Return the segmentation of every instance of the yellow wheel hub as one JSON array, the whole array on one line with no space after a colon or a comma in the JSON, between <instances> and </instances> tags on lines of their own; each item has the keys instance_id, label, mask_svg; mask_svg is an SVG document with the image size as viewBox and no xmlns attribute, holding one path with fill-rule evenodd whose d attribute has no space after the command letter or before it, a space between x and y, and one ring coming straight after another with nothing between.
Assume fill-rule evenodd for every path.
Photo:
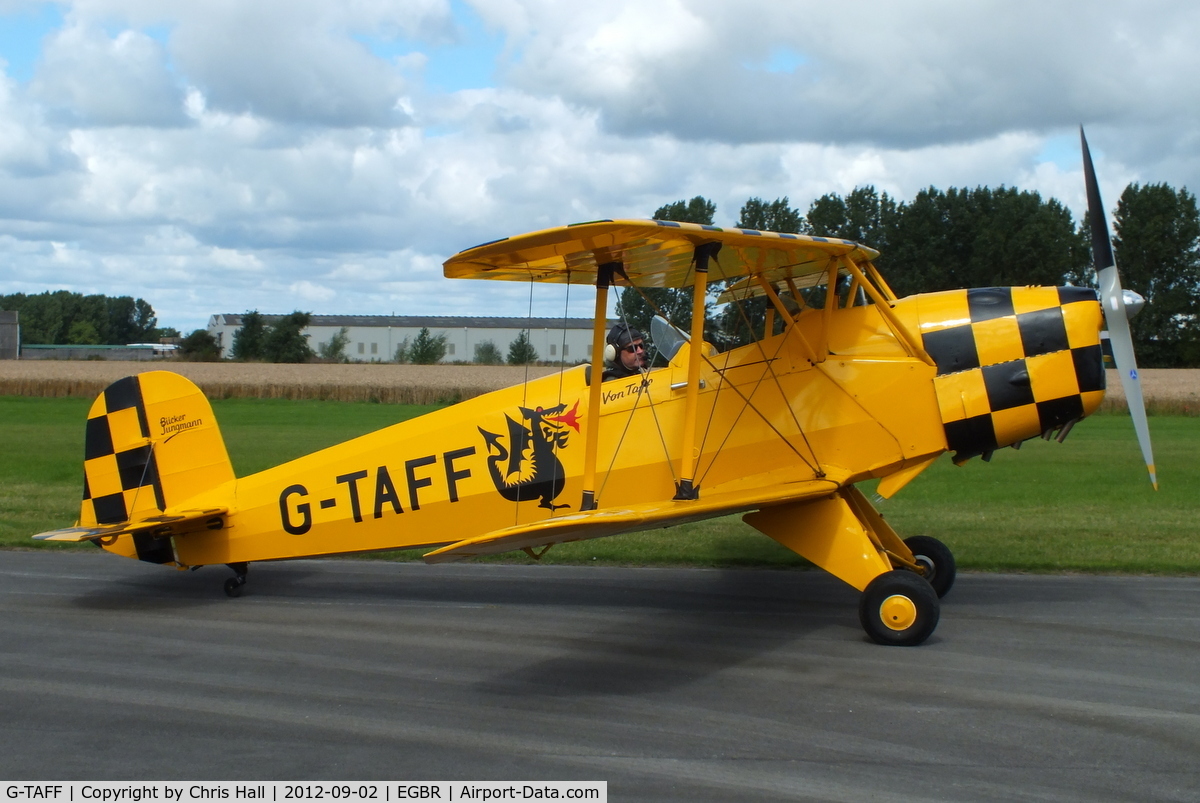
<instances>
[{"instance_id":1,"label":"yellow wheel hub","mask_svg":"<svg viewBox=\"0 0 1200 803\"><path fill-rule=\"evenodd\" d=\"M917 616L916 604L908 597L899 594L890 596L883 601L880 607L880 619L885 626L894 631L902 631L907 629L915 623Z\"/></svg>"}]
</instances>

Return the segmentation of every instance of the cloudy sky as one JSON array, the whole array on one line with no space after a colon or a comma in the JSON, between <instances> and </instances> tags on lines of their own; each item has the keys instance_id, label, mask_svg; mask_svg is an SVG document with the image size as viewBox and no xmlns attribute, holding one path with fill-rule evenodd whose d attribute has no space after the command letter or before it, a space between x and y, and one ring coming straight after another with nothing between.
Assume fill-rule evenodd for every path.
<instances>
[{"instance_id":1,"label":"cloudy sky","mask_svg":"<svg viewBox=\"0 0 1200 803\"><path fill-rule=\"evenodd\" d=\"M1078 215L1084 205L1076 126L1085 123L1109 207L1130 180L1200 188L1200 6L1185 0L1014 1L616 0L593 4L542 0L85 0L58 3L0 0L0 294L55 289L145 297L159 312L160 324L191 331L217 312L306 310L323 314L526 314L591 314L587 289L537 288L493 282L452 282L441 278L441 261L465 247L510 234L603 217L647 217L663 203L700 194L717 202L717 224L732 224L747 197L787 197L803 211L814 197L870 183L904 200L926 186L1014 185L1060 199Z\"/></svg>"}]
</instances>

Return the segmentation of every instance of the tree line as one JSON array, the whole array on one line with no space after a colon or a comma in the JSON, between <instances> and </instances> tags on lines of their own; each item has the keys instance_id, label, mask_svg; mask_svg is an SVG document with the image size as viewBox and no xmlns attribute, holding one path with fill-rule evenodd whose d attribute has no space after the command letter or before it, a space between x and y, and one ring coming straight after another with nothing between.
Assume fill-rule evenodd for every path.
<instances>
[{"instance_id":1,"label":"tree line","mask_svg":"<svg viewBox=\"0 0 1200 803\"><path fill-rule=\"evenodd\" d=\"M924 189L910 201L900 201L867 185L845 195L827 194L813 201L805 213L791 206L787 196L769 202L753 196L740 208L735 227L828 236L861 242L882 252L876 263L898 295L971 287L1070 284L1095 287L1087 221L1075 221L1061 202L1014 188ZM1113 246L1124 286L1144 296L1147 307L1130 323L1140 363L1146 367L1200 367L1200 217L1195 196L1185 188L1135 183L1125 188L1116 208ZM142 299L54 291L33 295L19 293L0 297L0 308L20 312L22 344L121 344L152 341L175 330L159 330L153 307ZM234 338L233 359L301 363L317 357L334 361L345 359L345 333L313 350L301 332L309 323L310 313L297 311L269 323L256 311L249 311ZM689 289L643 288L640 292L625 288L617 301L617 315L645 332L656 309L685 331L690 325L692 307ZM766 303L760 300L708 310L707 329L722 348L747 342L755 326L760 332ZM660 206L653 218L713 225L717 205L701 196ZM401 362L433 363L445 356L445 340L423 329L412 343L404 342L391 359ZM523 364L539 359L526 337L510 343L506 359L492 342L477 345L475 362ZM217 359L221 350L210 334L200 329L183 338L179 352L187 359Z\"/></svg>"},{"instance_id":2,"label":"tree line","mask_svg":"<svg viewBox=\"0 0 1200 803\"><path fill-rule=\"evenodd\" d=\"M741 207L735 227L833 237L861 242L882 252L876 264L898 296L970 287L1042 285L1097 286L1090 253L1090 231L1087 220L1076 222L1061 202L1014 188L926 189L906 203L866 185L845 195L827 194L813 201L805 214L791 206L787 196L769 202L752 197ZM1134 184L1123 190L1116 211L1113 244L1124 287L1145 297L1147 307L1130 323L1140 364L1146 367L1200 367L1200 219L1195 196L1185 188L1177 190L1166 184ZM680 328L691 327L691 289L623 289L616 314L646 332L655 307ZM721 347L746 343L754 326L761 330L766 301L761 299L708 311L706 326ZM717 206L701 196L661 206L653 218L713 225Z\"/></svg>"},{"instance_id":3,"label":"tree line","mask_svg":"<svg viewBox=\"0 0 1200 803\"><path fill-rule=\"evenodd\" d=\"M85 295L64 290L29 295L22 293L0 296L0 309L15 310L19 313L21 344L55 345L97 345L101 344L124 345L131 343L157 342L160 334L154 309L144 299L125 296Z\"/></svg>"}]
</instances>

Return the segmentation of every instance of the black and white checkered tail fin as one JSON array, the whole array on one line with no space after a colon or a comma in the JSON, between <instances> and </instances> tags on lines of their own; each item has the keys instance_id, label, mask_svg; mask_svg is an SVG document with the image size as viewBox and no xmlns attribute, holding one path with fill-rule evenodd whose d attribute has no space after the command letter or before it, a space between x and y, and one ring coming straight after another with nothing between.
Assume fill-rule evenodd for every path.
<instances>
[{"instance_id":1,"label":"black and white checkered tail fin","mask_svg":"<svg viewBox=\"0 0 1200 803\"><path fill-rule=\"evenodd\" d=\"M89 411L86 427L84 471L85 480L79 525L85 527L123 523L183 509L220 503L211 498L222 495L219 489L235 478L213 411L203 393L187 378L167 371L153 371L118 380L99 395Z\"/></svg>"}]
</instances>

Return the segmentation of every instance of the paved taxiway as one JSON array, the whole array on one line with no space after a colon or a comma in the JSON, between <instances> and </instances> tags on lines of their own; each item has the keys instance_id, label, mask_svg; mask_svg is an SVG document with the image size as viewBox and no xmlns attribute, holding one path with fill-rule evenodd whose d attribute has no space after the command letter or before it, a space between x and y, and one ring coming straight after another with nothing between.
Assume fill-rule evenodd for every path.
<instances>
[{"instance_id":1,"label":"paved taxiway","mask_svg":"<svg viewBox=\"0 0 1200 803\"><path fill-rule=\"evenodd\" d=\"M231 601L220 588L229 570L213 567L187 574L94 553L0 552L0 778L36 780L304 780L607 780L612 800L1200 800L1200 579L964 575L945 601L939 629L920 649L886 648L869 643L857 623L856 594L823 573L402 564L362 561L309 561L253 565L245 597Z\"/></svg>"}]
</instances>

